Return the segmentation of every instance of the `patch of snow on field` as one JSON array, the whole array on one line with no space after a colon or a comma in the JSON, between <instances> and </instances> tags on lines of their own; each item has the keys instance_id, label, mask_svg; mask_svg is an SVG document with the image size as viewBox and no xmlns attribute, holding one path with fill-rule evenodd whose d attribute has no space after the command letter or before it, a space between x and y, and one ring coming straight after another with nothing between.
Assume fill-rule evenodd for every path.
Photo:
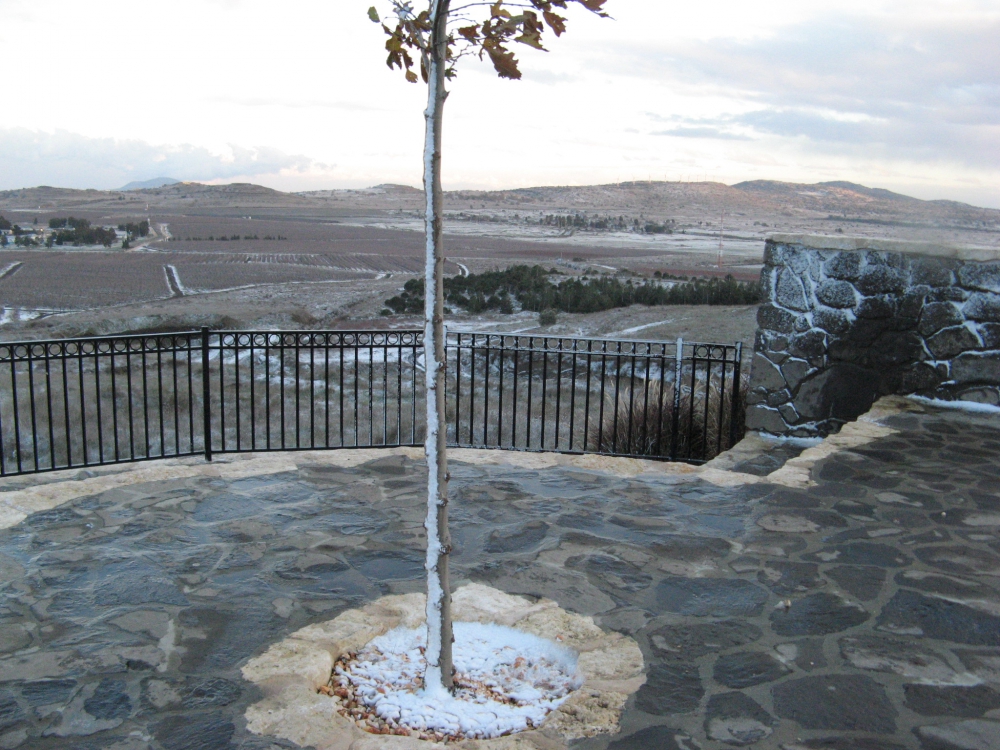
<instances>
[{"instance_id":1,"label":"patch of snow on field","mask_svg":"<svg viewBox=\"0 0 1000 750\"><path fill-rule=\"evenodd\" d=\"M665 320L656 321L646 324L620 330L608 335L613 336L627 335L657 326L669 324L673 322L673 319L663 319Z\"/></svg>"},{"instance_id":2,"label":"patch of snow on field","mask_svg":"<svg viewBox=\"0 0 1000 750\"><path fill-rule=\"evenodd\" d=\"M540 725L548 713L557 708L582 684L575 652L545 639L502 626L460 622L454 624L455 694L450 694L439 686L423 689L425 628L397 628L373 640L351 660L336 667L334 681L342 688L351 689L357 701L370 708L377 717L391 727L399 726L453 737L492 738Z\"/></svg>"},{"instance_id":3,"label":"patch of snow on field","mask_svg":"<svg viewBox=\"0 0 1000 750\"><path fill-rule=\"evenodd\" d=\"M1000 406L997 406L975 402L968 401L935 399L914 395L907 397L922 404L938 407L965 411L974 413L993 414L1000 414Z\"/></svg>"},{"instance_id":4,"label":"patch of snow on field","mask_svg":"<svg viewBox=\"0 0 1000 750\"><path fill-rule=\"evenodd\" d=\"M53 312L34 309L12 308L0 307L0 326L4 326L13 323L34 320L44 316Z\"/></svg>"}]
</instances>

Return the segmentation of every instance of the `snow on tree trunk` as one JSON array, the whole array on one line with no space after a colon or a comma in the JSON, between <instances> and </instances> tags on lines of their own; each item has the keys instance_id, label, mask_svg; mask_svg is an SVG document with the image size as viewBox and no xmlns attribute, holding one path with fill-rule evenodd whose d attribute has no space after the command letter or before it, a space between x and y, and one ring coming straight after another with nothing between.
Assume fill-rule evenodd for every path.
<instances>
[{"instance_id":1,"label":"snow on tree trunk","mask_svg":"<svg viewBox=\"0 0 1000 750\"><path fill-rule=\"evenodd\" d=\"M449 556L451 547L447 510L447 472L445 401L445 343L444 338L442 225L443 199L441 180L441 136L443 107L446 96L445 82L447 22L450 0L435 0L431 6L432 44L427 60L428 92L424 154L424 185L426 200L425 334L424 338L427 422L426 452L428 468L428 489L426 521L427 545L426 559L427 581L426 620L427 624L425 690L450 690L453 686L451 599L449 579Z\"/></svg>"}]
</instances>

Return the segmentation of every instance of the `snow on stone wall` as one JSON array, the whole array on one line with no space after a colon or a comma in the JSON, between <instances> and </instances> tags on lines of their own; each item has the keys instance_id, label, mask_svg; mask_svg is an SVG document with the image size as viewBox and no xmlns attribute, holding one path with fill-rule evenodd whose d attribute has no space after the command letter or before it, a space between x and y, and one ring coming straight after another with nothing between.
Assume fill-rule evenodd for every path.
<instances>
[{"instance_id":1,"label":"snow on stone wall","mask_svg":"<svg viewBox=\"0 0 1000 750\"><path fill-rule=\"evenodd\" d=\"M767 242L762 273L765 303L760 307L747 415L747 429L800 437L825 436L866 411L880 395L913 393L934 398L1000 405L1000 252L994 249L959 249L925 244L861 239L777 235Z\"/></svg>"}]
</instances>

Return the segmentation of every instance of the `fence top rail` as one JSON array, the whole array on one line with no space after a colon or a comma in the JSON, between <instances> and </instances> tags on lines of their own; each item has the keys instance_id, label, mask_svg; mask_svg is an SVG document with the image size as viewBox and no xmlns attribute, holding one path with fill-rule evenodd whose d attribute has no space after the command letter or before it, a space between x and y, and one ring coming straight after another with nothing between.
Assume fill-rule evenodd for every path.
<instances>
[{"instance_id":1,"label":"fence top rail","mask_svg":"<svg viewBox=\"0 0 1000 750\"><path fill-rule=\"evenodd\" d=\"M494 349L508 351L547 351L618 356L662 358L676 356L676 342L630 339L565 336L523 333L448 331L447 346L458 348ZM127 334L58 339L41 339L0 343L0 361L18 361L70 356L74 357L194 349L202 344L203 331L178 331L174 332ZM422 346L424 333L423 329L397 329L393 330L258 331L209 330L209 345L213 350L222 348L319 346L334 347L374 347ZM742 345L684 341L683 359L702 359L736 361L742 354Z\"/></svg>"},{"instance_id":2,"label":"fence top rail","mask_svg":"<svg viewBox=\"0 0 1000 750\"><path fill-rule=\"evenodd\" d=\"M360 335L383 334L423 334L425 329L418 329L338 329L316 330L295 330L281 329L252 331L248 330L224 329L209 329L210 335L254 334L295 335Z\"/></svg>"},{"instance_id":3,"label":"fence top rail","mask_svg":"<svg viewBox=\"0 0 1000 750\"><path fill-rule=\"evenodd\" d=\"M547 343L549 351L622 355L662 357L669 347L676 348L676 341L626 339L591 337L560 336L519 333L449 331L447 336L455 338L454 346L462 348L493 348L511 351L538 351L535 341ZM728 344L690 341L684 340L683 345L696 358L727 358L729 353L741 353L742 347L740 343ZM568 348L560 345L553 346L548 342L570 342L574 345ZM643 347L660 350L656 353L638 351ZM607 349L609 345L622 346L622 351ZM507 346L503 341L512 339L517 343ZM579 344L586 344L590 347L581 348ZM486 339L480 343L479 339Z\"/></svg>"},{"instance_id":4,"label":"fence top rail","mask_svg":"<svg viewBox=\"0 0 1000 750\"><path fill-rule=\"evenodd\" d=\"M148 352L181 351L197 348L201 339L201 333L196 330L164 333L102 336L60 339L42 339L12 342L0 342L0 360L4 362L100 356Z\"/></svg>"},{"instance_id":5,"label":"fence top rail","mask_svg":"<svg viewBox=\"0 0 1000 750\"><path fill-rule=\"evenodd\" d=\"M209 346L213 349L245 348L254 347L288 348L317 346L334 348L353 347L410 347L423 345L423 330L347 331L233 331L209 331L210 341Z\"/></svg>"},{"instance_id":6,"label":"fence top rail","mask_svg":"<svg viewBox=\"0 0 1000 750\"><path fill-rule=\"evenodd\" d=\"M112 334L95 336L75 337L56 339L40 339L12 341L0 341L0 346L15 346L78 343L117 340L179 337L184 336L201 336L201 330L178 330L161 332L121 334Z\"/></svg>"}]
</instances>

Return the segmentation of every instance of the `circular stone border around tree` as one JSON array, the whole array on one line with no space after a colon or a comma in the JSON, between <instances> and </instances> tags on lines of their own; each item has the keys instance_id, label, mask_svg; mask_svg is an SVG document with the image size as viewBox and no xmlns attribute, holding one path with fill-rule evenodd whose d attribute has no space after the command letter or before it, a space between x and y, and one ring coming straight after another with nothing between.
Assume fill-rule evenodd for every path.
<instances>
[{"instance_id":1,"label":"circular stone border around tree","mask_svg":"<svg viewBox=\"0 0 1000 750\"><path fill-rule=\"evenodd\" d=\"M276 737L321 750L427 750L445 748L445 744L409 737L370 734L339 712L340 700L319 691L328 683L337 658L357 651L374 638L398 627L416 628L424 624L425 594L411 594L385 596L359 609L348 610L332 620L302 628L247 663L242 670L243 677L258 686L265 698L246 709L247 729L256 734ZM645 681L643 656L635 640L616 632L604 632L590 617L568 612L547 598L534 602L479 584L469 584L454 590L452 608L455 621L498 624L554 641L579 653L578 667L584 683L536 729L495 738L451 742L447 746L467 750L552 750L556 747L567 747L570 740L616 731L626 701Z\"/></svg>"}]
</instances>

